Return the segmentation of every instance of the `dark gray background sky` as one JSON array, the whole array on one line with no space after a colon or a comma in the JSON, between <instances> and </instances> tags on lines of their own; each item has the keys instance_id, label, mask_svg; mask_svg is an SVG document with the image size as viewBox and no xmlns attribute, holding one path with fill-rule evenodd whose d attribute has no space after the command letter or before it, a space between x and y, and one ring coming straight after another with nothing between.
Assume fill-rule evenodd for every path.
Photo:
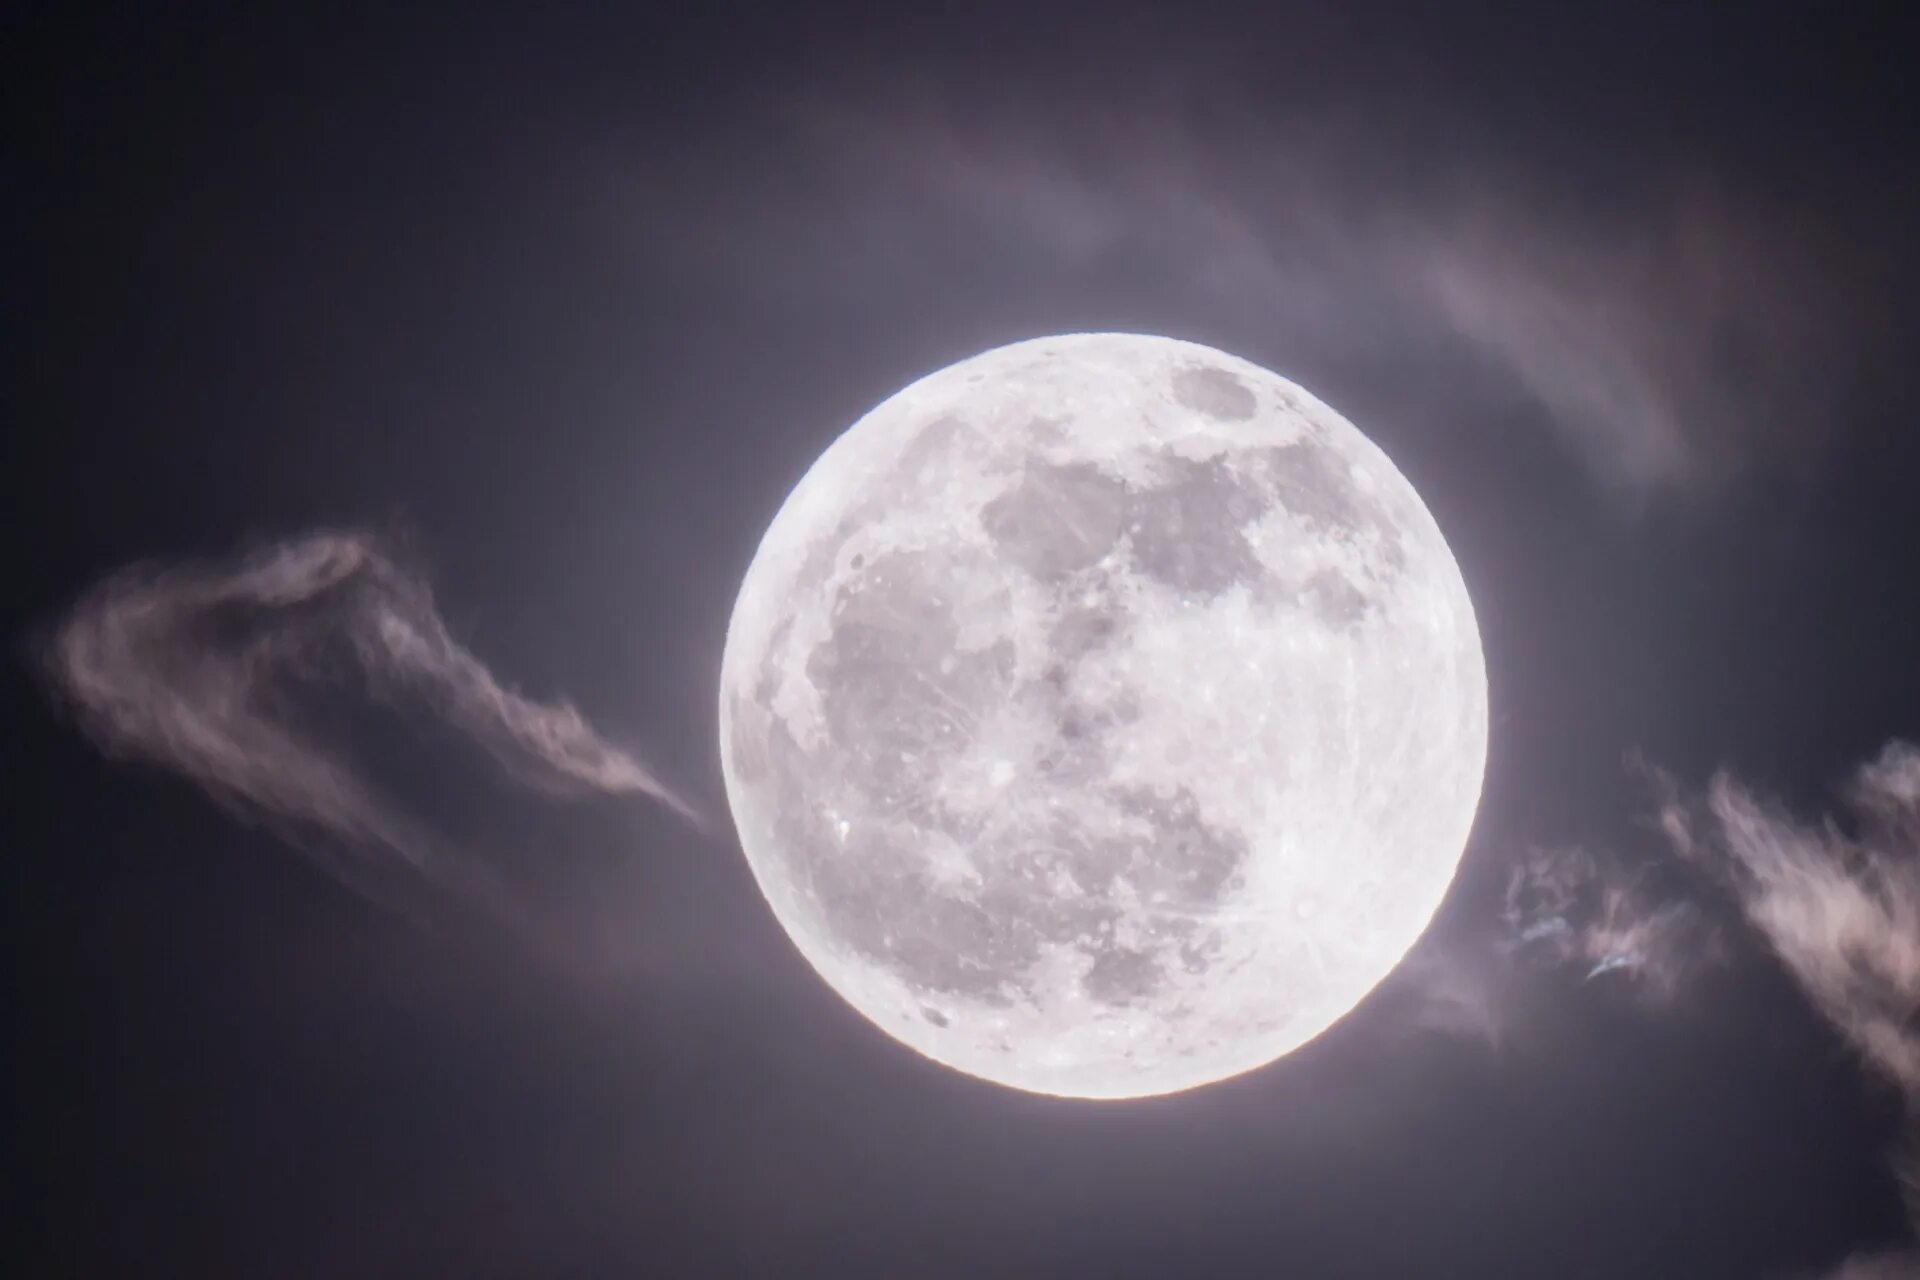
<instances>
[{"instance_id":1,"label":"dark gray background sky","mask_svg":"<svg viewBox=\"0 0 1920 1280\"><path fill-rule=\"evenodd\" d=\"M1651 858L1636 751L1693 785L1723 765L1808 810L1887 738L1920 733L1920 503L1914 500L1912 55L1886 8L1367 6L985 6L926 17L905 6L542 13L17 6L5 20L8 627L19 652L98 576L137 558L206 555L324 525L389 530L426 569L451 629L517 686L571 699L718 815L714 691L731 597L767 519L827 441L900 384L986 347L1051 331L1137 329L1209 342L1292 376L1350 416L1418 486L1454 547L1480 612L1495 715L1485 802L1461 878L1422 953L1485 947L1515 857L1563 843ZM779 932L726 829L704 836L642 802L557 807L498 796L457 752L423 763L366 715L373 772L438 822L495 850L557 929L605 940L594 972L559 975L504 947L422 936L163 774L101 760L19 660L4 683L13 1175L5 1235L48 1275L1210 1275L1749 1278L1812 1272L1907 1231L1885 1154L1901 1109L1762 958L1726 965L1670 998L1545 970L1503 985L1483 1036L1426 1015L1432 995L1403 980L1284 1064L1193 1094L1112 1107L1043 1100L964 1079L894 1046L817 982Z\"/></svg>"}]
</instances>

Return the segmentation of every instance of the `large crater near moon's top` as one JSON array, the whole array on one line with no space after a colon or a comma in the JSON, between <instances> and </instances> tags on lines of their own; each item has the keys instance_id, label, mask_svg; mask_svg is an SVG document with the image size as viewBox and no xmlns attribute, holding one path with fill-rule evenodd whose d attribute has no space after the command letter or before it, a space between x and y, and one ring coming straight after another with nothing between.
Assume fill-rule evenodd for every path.
<instances>
[{"instance_id":1,"label":"large crater near moon's top","mask_svg":"<svg viewBox=\"0 0 1920 1280\"><path fill-rule=\"evenodd\" d=\"M1465 588L1430 516L1390 462L1341 419L1283 379L1220 353L1167 339L1086 334L1004 347L921 380L863 419L816 464L773 523L743 587L728 638L722 697L723 768L747 857L781 921L822 976L890 1033L943 1062L1018 1087L1089 1096L1123 1096L1189 1086L1267 1061L1321 1030L1375 984L1414 940L1451 879L1477 796L1485 739L1484 674Z\"/></svg>"}]
</instances>

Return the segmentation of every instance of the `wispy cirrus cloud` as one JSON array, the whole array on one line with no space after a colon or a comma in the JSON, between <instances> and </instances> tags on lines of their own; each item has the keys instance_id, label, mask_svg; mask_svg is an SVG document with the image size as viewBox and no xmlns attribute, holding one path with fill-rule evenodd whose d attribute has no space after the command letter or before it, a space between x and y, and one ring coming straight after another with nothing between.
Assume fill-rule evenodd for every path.
<instances>
[{"instance_id":1,"label":"wispy cirrus cloud","mask_svg":"<svg viewBox=\"0 0 1920 1280\"><path fill-rule=\"evenodd\" d=\"M1872 257L1844 236L1701 166L1608 186L1521 164L1434 122L1425 132L1386 129L1362 107L1271 112L1228 86L1204 110L1155 97L1096 108L1037 92L987 97L931 82L853 96L820 92L788 105L770 126L781 143L759 174L706 173L697 157L644 183L645 201L673 212L638 217L659 231L645 251L709 261L712 274L752 281L757 290L819 300L856 288L866 307L976 287L1039 293L1090 323L1179 324L1198 317L1219 341L1246 334L1269 358L1367 368L1436 415L1474 419L1526 402L1604 489L1632 504L1666 492L1711 490L1752 467L1801 462L1833 435L1855 350L1871 340ZM1437 349L1451 352L1444 374L1431 361Z\"/></svg>"},{"instance_id":2,"label":"wispy cirrus cloud","mask_svg":"<svg viewBox=\"0 0 1920 1280\"><path fill-rule=\"evenodd\" d=\"M1703 796L1690 802L1672 798L1662 811L1662 825L1683 856L1714 869L1741 902L1745 915L1813 1004L1846 1038L1869 1066L1899 1087L1920 1116L1920 747L1897 741L1857 771L1847 790L1848 810L1842 817L1807 823L1725 774L1715 778Z\"/></svg>"},{"instance_id":3,"label":"wispy cirrus cloud","mask_svg":"<svg viewBox=\"0 0 1920 1280\"><path fill-rule=\"evenodd\" d=\"M1658 825L1674 853L1735 905L1751 936L1783 966L1813 1009L1840 1035L1872 1073L1898 1090L1907 1108L1906 1138L1891 1157L1920 1237L1920 973L1920 747L1897 740L1856 771L1845 788L1843 812L1810 821L1724 772L1694 795L1659 774ZM1618 969L1655 994L1680 992L1705 962L1730 958L1730 945L1696 898L1650 888L1611 861L1582 850L1537 851L1515 867L1508 896L1509 950L1577 967L1591 977ZM1920 1275L1920 1248L1856 1256L1830 1274L1831 1280L1873 1280Z\"/></svg>"},{"instance_id":4,"label":"wispy cirrus cloud","mask_svg":"<svg viewBox=\"0 0 1920 1280\"><path fill-rule=\"evenodd\" d=\"M408 915L429 916L448 905L524 926L525 907L482 858L447 838L381 789L352 750L306 715L301 692L322 689L335 702L359 696L436 720L483 749L516 782L551 796L628 795L650 799L698 823L694 808L635 755L598 733L570 704L532 700L507 686L450 634L427 587L364 532L326 532L272 544L231 562L133 565L93 587L57 627L43 652L48 673L84 730L109 754L156 764L185 778L239 815L269 825L353 888Z\"/></svg>"}]
</instances>

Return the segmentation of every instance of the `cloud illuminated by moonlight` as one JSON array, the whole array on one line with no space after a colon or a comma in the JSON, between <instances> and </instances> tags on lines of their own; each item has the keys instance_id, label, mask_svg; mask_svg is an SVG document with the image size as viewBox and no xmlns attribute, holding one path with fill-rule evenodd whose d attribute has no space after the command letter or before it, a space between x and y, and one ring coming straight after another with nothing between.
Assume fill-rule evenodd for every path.
<instances>
[{"instance_id":1,"label":"cloud illuminated by moonlight","mask_svg":"<svg viewBox=\"0 0 1920 1280\"><path fill-rule=\"evenodd\" d=\"M646 796L698 824L695 810L641 761L597 732L570 704L532 701L504 685L448 632L425 583L405 570L368 533L325 532L274 544L232 562L133 566L87 592L53 634L44 654L49 674L88 734L110 755L146 761L180 774L239 815L274 828L351 887L407 915L432 918L450 905L523 928L525 907L482 858L458 846L387 797L345 746L312 722L313 695L335 702L352 682L377 704L428 714L483 750L517 783L555 798L606 795Z\"/></svg>"},{"instance_id":2,"label":"cloud illuminated by moonlight","mask_svg":"<svg viewBox=\"0 0 1920 1280\"><path fill-rule=\"evenodd\" d=\"M1789 973L1811 1006L1834 1028L1872 1072L1898 1089L1906 1107L1906 1135L1893 1161L1920 1238L1920 970L1920 747L1897 740L1856 771L1845 790L1846 812L1809 822L1723 771L1699 795L1687 795L1662 775L1659 826L1679 858L1732 898L1755 936ZM1509 889L1509 949L1580 967L1588 976L1624 970L1657 996L1677 992L1708 958L1727 959L1723 940L1703 911L1678 894L1653 894L1605 860L1576 849L1535 853L1516 866ZM1920 1249L1851 1257L1829 1280L1889 1280L1920 1275Z\"/></svg>"}]
</instances>

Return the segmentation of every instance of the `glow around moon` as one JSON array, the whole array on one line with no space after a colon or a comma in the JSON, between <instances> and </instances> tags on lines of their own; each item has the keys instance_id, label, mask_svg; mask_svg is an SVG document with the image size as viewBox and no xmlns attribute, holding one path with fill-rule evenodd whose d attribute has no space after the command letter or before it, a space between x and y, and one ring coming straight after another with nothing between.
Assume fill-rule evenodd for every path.
<instances>
[{"instance_id":1,"label":"glow around moon","mask_svg":"<svg viewBox=\"0 0 1920 1280\"><path fill-rule=\"evenodd\" d=\"M1430 920L1454 875L1477 805L1486 749L1486 677L1471 603L1444 538L1407 480L1355 427L1288 380L1217 350L1164 338L1090 333L996 348L917 381L859 420L809 470L771 523L741 588L726 640L720 707L721 764L743 848L766 899L806 959L840 995L892 1036L938 1062L1010 1087L1061 1095L1114 1099L1180 1090L1243 1072L1284 1055L1337 1021L1396 965Z\"/></svg>"}]
</instances>

